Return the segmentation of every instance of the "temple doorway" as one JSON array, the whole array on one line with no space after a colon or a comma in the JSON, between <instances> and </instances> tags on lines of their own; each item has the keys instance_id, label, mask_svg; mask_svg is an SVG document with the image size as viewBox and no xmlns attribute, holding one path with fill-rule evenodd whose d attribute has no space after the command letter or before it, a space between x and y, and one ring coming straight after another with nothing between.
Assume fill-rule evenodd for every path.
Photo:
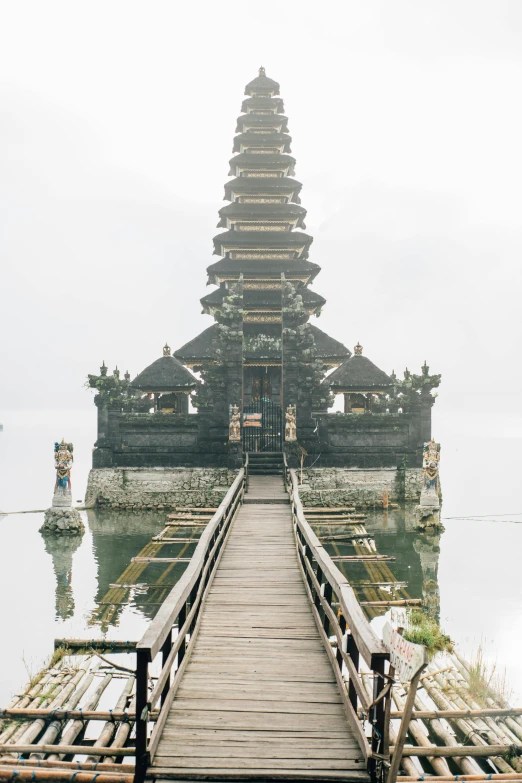
<instances>
[{"instance_id":1,"label":"temple doorway","mask_svg":"<svg viewBox=\"0 0 522 783\"><path fill-rule=\"evenodd\" d=\"M264 366L244 366L243 428L243 450L249 452L282 452L284 429L281 402L281 366L262 365Z\"/></svg>"},{"instance_id":2,"label":"temple doorway","mask_svg":"<svg viewBox=\"0 0 522 783\"><path fill-rule=\"evenodd\" d=\"M261 399L243 407L243 428L242 426L243 440L243 450L247 452L281 452L283 448L283 439L284 427L282 411L281 407L266 399Z\"/></svg>"}]
</instances>

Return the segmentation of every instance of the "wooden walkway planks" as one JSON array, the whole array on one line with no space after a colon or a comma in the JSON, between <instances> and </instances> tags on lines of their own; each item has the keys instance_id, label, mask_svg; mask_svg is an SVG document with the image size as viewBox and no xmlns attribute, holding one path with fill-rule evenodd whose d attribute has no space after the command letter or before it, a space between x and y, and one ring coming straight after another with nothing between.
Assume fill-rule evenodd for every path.
<instances>
[{"instance_id":1,"label":"wooden walkway planks","mask_svg":"<svg viewBox=\"0 0 522 783\"><path fill-rule=\"evenodd\" d=\"M173 702L148 777L162 779L204 777L217 780L231 777L258 778L327 779L353 781L369 781L363 755L348 725L333 671L316 627L298 565L290 509L281 477L251 477L247 499L257 501L241 507L208 595L194 649Z\"/></svg>"}]
</instances>

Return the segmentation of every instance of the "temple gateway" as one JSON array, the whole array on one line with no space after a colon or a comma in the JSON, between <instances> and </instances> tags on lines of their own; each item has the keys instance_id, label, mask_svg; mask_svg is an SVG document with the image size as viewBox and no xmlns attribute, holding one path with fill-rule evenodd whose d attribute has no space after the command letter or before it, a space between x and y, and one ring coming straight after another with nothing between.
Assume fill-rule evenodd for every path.
<instances>
[{"instance_id":1,"label":"temple gateway","mask_svg":"<svg viewBox=\"0 0 522 783\"><path fill-rule=\"evenodd\" d=\"M248 452L250 464L277 465L285 449L292 460L304 454L309 478L325 467L351 471L351 481L358 470L375 478L382 474L394 487L402 476L402 493L407 495L407 477L420 492L424 443L431 441L431 410L440 375L431 375L426 362L418 375L406 370L402 379L377 368L358 343L352 353L344 343L321 330L312 322L326 303L314 286L321 267L311 258L312 237L306 233L306 211L301 202L301 183L294 178L295 160L291 153L291 138L278 86L261 68L257 77L248 83L236 126L228 179L224 189L225 206L218 212L218 233L213 240L216 261L207 267L208 284L215 287L200 300L204 311L214 322L173 353L167 344L162 355L133 380L102 365L99 375L89 375L89 385L97 391L98 431L88 492L91 501L120 503L117 489L124 474L127 501L134 481L153 505L151 485L162 475L164 503L175 502L179 476L186 491L200 491L204 475L218 496L225 468L230 478ZM344 412L331 412L335 395L343 395ZM357 324L357 337L364 331L364 324Z\"/></svg>"}]
</instances>

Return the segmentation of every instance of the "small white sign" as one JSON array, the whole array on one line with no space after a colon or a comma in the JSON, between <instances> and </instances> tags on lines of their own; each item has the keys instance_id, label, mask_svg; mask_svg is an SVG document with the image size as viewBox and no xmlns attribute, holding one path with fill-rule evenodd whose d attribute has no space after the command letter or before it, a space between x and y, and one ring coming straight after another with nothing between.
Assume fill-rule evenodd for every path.
<instances>
[{"instance_id":1,"label":"small white sign","mask_svg":"<svg viewBox=\"0 0 522 783\"><path fill-rule=\"evenodd\" d=\"M394 630L387 621L383 629L383 642L385 646L390 653L390 665L395 668L395 678L403 682L409 682L413 677L427 662L426 648L422 645L415 644L408 641L395 630Z\"/></svg>"}]
</instances>

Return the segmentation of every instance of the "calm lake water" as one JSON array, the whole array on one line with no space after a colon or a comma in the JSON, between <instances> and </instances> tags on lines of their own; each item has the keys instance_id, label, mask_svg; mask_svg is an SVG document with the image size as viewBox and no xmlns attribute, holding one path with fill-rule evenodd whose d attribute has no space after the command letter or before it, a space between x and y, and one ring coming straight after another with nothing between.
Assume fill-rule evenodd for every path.
<instances>
[{"instance_id":1,"label":"calm lake water","mask_svg":"<svg viewBox=\"0 0 522 783\"><path fill-rule=\"evenodd\" d=\"M440 614L441 625L468 657L482 644L487 662L505 671L513 692L512 702L522 703L522 672L518 651L522 644L522 594L519 571L522 548L522 503L519 498L518 464L519 440L510 437L481 439L462 436L462 423L447 421L437 436L443 442L442 467L444 534L433 538L412 529L408 513L401 509L370 514L364 524L375 538L379 553L395 556L396 561L385 564L393 579L406 582L409 596L422 598L428 584L430 602ZM172 585L186 566L146 565L130 579L137 587L117 591L110 587L123 576L132 559L163 526L164 514L103 513L83 512L87 531L81 540L46 540L37 532L43 521L43 513L8 515L0 519L0 627L2 631L0 678L0 707L52 655L54 637L64 637L138 639ZM50 505L54 481L53 443L63 436L74 443L73 499L83 500L95 434L95 411L43 412L25 411L0 415L4 430L0 435L0 510L7 512L46 508ZM162 551L163 556L190 556L195 545L167 545ZM371 579L364 566L346 566L346 574L354 583ZM454 516L489 515L465 521ZM349 553L348 545L341 545L338 552Z\"/></svg>"}]
</instances>

